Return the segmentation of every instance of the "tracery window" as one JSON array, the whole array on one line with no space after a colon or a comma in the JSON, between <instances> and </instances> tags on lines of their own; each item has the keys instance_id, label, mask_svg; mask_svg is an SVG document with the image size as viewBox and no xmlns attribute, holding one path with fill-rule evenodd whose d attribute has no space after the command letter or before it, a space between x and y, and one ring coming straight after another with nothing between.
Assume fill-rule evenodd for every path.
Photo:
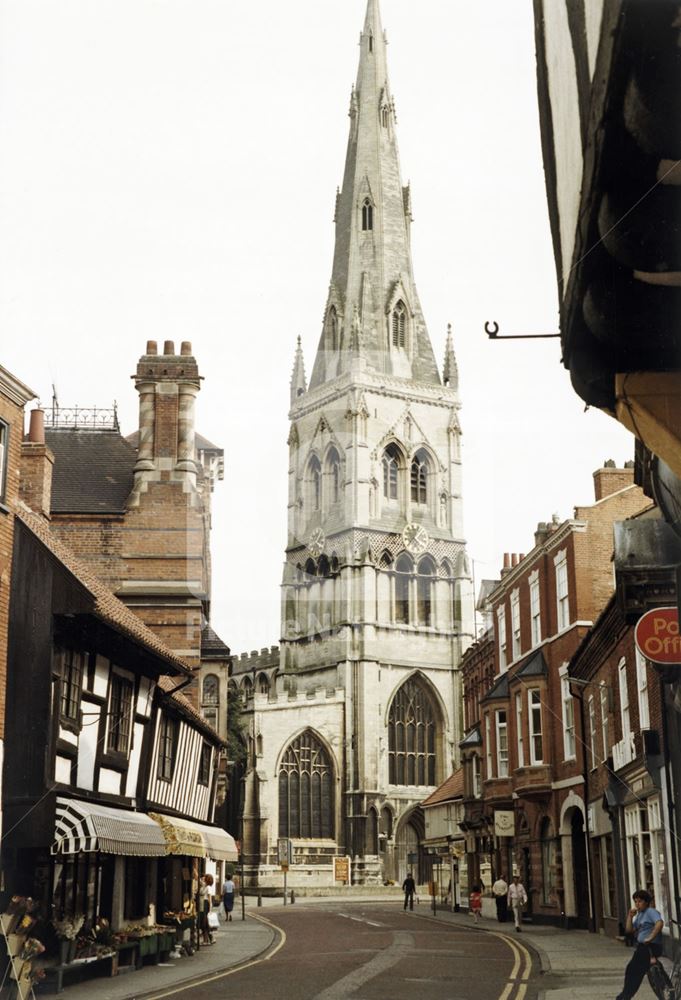
<instances>
[{"instance_id":1,"label":"tracery window","mask_svg":"<svg viewBox=\"0 0 681 1000\"><path fill-rule=\"evenodd\" d=\"M370 199L367 197L364 201L362 207L362 231L369 231L373 229L373 206Z\"/></svg>"},{"instance_id":2,"label":"tracery window","mask_svg":"<svg viewBox=\"0 0 681 1000\"><path fill-rule=\"evenodd\" d=\"M322 743L312 730L308 729L293 741L289 745L283 756L278 775L279 799L279 836L297 838L332 838L334 834L334 808L333 769L330 757Z\"/></svg>"},{"instance_id":3,"label":"tracery window","mask_svg":"<svg viewBox=\"0 0 681 1000\"><path fill-rule=\"evenodd\" d=\"M407 625L410 621L410 590L413 571L413 564L411 558L403 552L398 558L396 563L395 586L395 622Z\"/></svg>"},{"instance_id":4,"label":"tracery window","mask_svg":"<svg viewBox=\"0 0 681 1000\"><path fill-rule=\"evenodd\" d=\"M219 704L219 681L216 675L211 674L206 676L203 681L202 698L202 705L208 705L215 706Z\"/></svg>"},{"instance_id":5,"label":"tracery window","mask_svg":"<svg viewBox=\"0 0 681 1000\"><path fill-rule=\"evenodd\" d=\"M383 455L382 463L383 473L383 495L385 500L398 500L398 482L400 459L400 453L398 449L394 444L389 444Z\"/></svg>"},{"instance_id":6,"label":"tracery window","mask_svg":"<svg viewBox=\"0 0 681 1000\"><path fill-rule=\"evenodd\" d=\"M262 673L258 676L257 683L257 689L259 694L264 695L268 695L270 690L269 678L266 674Z\"/></svg>"},{"instance_id":7,"label":"tracery window","mask_svg":"<svg viewBox=\"0 0 681 1000\"><path fill-rule=\"evenodd\" d=\"M314 455L310 461L308 469L309 495L310 506L312 511L319 511L321 507L321 485L322 481L321 466L318 458Z\"/></svg>"},{"instance_id":8,"label":"tracery window","mask_svg":"<svg viewBox=\"0 0 681 1000\"><path fill-rule=\"evenodd\" d=\"M340 459L337 451L334 447L328 455L327 464L329 492L329 501L332 505L338 503L340 499L340 490L341 470Z\"/></svg>"},{"instance_id":9,"label":"tracery window","mask_svg":"<svg viewBox=\"0 0 681 1000\"><path fill-rule=\"evenodd\" d=\"M417 785L434 785L436 781L436 724L433 703L423 686L416 678L409 678L397 692L390 707L389 718L389 780L391 784L412 786Z\"/></svg>"},{"instance_id":10,"label":"tracery window","mask_svg":"<svg viewBox=\"0 0 681 1000\"><path fill-rule=\"evenodd\" d=\"M396 304L393 310L391 319L392 333L392 345L399 348L405 348L406 344L406 320L407 316L405 304L401 299Z\"/></svg>"},{"instance_id":11,"label":"tracery window","mask_svg":"<svg viewBox=\"0 0 681 1000\"><path fill-rule=\"evenodd\" d=\"M425 557L418 565L417 586L417 616L419 625L428 626L432 626L432 591L435 571L435 567L432 561L429 557Z\"/></svg>"},{"instance_id":12,"label":"tracery window","mask_svg":"<svg viewBox=\"0 0 681 1000\"><path fill-rule=\"evenodd\" d=\"M426 455L422 452L418 452L414 457L411 464L411 499L413 503L423 504L427 504L427 484L429 468L429 463Z\"/></svg>"}]
</instances>

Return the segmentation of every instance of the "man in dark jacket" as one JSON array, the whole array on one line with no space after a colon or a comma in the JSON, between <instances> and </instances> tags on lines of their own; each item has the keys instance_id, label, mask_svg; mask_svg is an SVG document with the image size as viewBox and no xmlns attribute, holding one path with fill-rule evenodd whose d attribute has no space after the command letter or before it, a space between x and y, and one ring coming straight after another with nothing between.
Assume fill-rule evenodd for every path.
<instances>
[{"instance_id":1,"label":"man in dark jacket","mask_svg":"<svg viewBox=\"0 0 681 1000\"><path fill-rule=\"evenodd\" d=\"M413 910L414 897L416 885L411 872L409 872L402 886L405 895L404 904L404 910L406 911L408 903L410 910Z\"/></svg>"}]
</instances>

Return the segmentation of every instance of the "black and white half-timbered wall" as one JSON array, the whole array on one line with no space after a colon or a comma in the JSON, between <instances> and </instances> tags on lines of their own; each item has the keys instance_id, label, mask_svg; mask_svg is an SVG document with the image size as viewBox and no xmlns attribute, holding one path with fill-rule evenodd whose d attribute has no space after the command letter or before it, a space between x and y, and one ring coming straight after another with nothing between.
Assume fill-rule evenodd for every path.
<instances>
[{"instance_id":1,"label":"black and white half-timbered wall","mask_svg":"<svg viewBox=\"0 0 681 1000\"><path fill-rule=\"evenodd\" d=\"M233 839L212 824L221 739L179 691L194 677L190 668L83 567L64 545L54 539L45 520L25 508L16 516L8 645L8 675L2 859L7 889L39 900L45 919L82 915L91 923L104 916L115 928L166 911L191 911L198 873L211 861L236 861ZM189 866L182 858L199 859Z\"/></svg>"}]
</instances>

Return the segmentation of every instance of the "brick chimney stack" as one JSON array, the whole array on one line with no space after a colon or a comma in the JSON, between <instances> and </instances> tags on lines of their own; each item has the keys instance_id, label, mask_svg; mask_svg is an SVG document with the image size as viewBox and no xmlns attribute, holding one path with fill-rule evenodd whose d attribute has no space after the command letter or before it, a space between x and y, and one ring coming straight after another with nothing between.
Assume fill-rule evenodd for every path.
<instances>
[{"instance_id":1,"label":"brick chimney stack","mask_svg":"<svg viewBox=\"0 0 681 1000\"><path fill-rule=\"evenodd\" d=\"M603 467L598 469L593 473L595 497L597 502L613 494L634 484L634 462L626 462L623 468L617 468L613 459L605 461Z\"/></svg>"},{"instance_id":2,"label":"brick chimney stack","mask_svg":"<svg viewBox=\"0 0 681 1000\"><path fill-rule=\"evenodd\" d=\"M35 512L49 520L50 516L52 475L54 460L54 454L45 443L44 418L44 410L35 407L30 413L29 432L21 447L19 495L22 501Z\"/></svg>"},{"instance_id":3,"label":"brick chimney stack","mask_svg":"<svg viewBox=\"0 0 681 1000\"><path fill-rule=\"evenodd\" d=\"M199 391L201 379L190 341L182 342L179 354L175 351L174 341L164 341L164 353L159 355L157 341L148 341L145 354L140 358L134 378L139 397L139 430L138 455L135 467L135 483L131 500L132 504L146 488L149 481L179 481L195 488L198 468L195 458L195 401Z\"/></svg>"}]
</instances>

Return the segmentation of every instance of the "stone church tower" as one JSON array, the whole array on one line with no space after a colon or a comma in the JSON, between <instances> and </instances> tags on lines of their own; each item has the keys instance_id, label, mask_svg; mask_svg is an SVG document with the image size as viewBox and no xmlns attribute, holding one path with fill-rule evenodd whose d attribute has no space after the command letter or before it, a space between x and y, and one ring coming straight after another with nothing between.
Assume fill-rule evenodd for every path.
<instances>
[{"instance_id":1,"label":"stone church tower","mask_svg":"<svg viewBox=\"0 0 681 1000\"><path fill-rule=\"evenodd\" d=\"M460 656L472 639L472 588L463 539L458 377L450 329L441 380L414 283L410 247L411 197L400 176L393 100L388 81L385 38L377 0L369 0L361 41L359 70L350 105L350 131L342 189L337 193L335 254L321 337L308 386L299 341L291 383L288 538L282 588L281 650L243 656L234 662L233 690L245 703L251 736L251 769L245 783L244 840L250 876L262 885L280 883L275 852L278 837L291 837L295 856L288 882L332 884L331 856L350 855L353 882L362 884L402 878L409 863L424 880L429 866L418 845L424 834L420 802L456 767L461 729Z\"/></svg>"}]
</instances>

